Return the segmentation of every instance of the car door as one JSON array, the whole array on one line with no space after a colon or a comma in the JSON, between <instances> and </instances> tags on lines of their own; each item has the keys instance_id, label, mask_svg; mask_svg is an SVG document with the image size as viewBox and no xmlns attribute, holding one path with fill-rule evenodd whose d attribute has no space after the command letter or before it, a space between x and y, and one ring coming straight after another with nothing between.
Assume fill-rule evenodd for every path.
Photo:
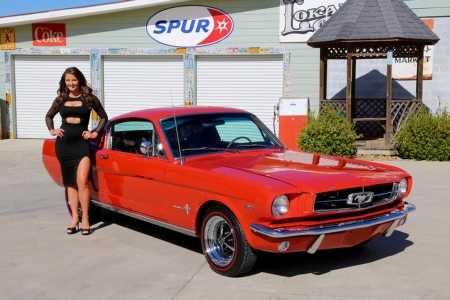
<instances>
[{"instance_id":1,"label":"car door","mask_svg":"<svg viewBox=\"0 0 450 300\"><path fill-rule=\"evenodd\" d=\"M98 177L98 193L101 202L132 212L151 217L161 219L161 201L164 195L164 175L166 166L168 161L163 150L155 151L154 155L146 156L141 152L141 146L143 142L148 142L152 147L154 143L159 143L159 139L152 123L146 120L134 120L134 119L114 123L110 125L107 138L108 142L106 147L96 153L96 161Z\"/></svg>"}]
</instances>

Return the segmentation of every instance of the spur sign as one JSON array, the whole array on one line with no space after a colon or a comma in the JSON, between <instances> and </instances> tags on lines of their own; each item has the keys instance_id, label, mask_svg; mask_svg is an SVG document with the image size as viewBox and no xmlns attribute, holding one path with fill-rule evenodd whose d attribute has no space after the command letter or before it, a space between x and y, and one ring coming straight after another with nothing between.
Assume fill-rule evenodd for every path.
<instances>
[{"instance_id":1,"label":"spur sign","mask_svg":"<svg viewBox=\"0 0 450 300\"><path fill-rule=\"evenodd\" d=\"M159 43L176 47L198 47L210 45L222 41L230 35L234 27L234 23L231 16L216 8L192 5L193 6L180 6L167 9L161 11L152 16L147 22L146 29L150 37Z\"/></svg>"},{"instance_id":2,"label":"spur sign","mask_svg":"<svg viewBox=\"0 0 450 300\"><path fill-rule=\"evenodd\" d=\"M50 23L48 24L32 24L32 30L33 46L66 46L66 33L65 24Z\"/></svg>"},{"instance_id":3,"label":"spur sign","mask_svg":"<svg viewBox=\"0 0 450 300\"><path fill-rule=\"evenodd\" d=\"M280 42L306 42L322 25L333 14L344 4L346 0L280 0L280 31L279 38Z\"/></svg>"}]
</instances>

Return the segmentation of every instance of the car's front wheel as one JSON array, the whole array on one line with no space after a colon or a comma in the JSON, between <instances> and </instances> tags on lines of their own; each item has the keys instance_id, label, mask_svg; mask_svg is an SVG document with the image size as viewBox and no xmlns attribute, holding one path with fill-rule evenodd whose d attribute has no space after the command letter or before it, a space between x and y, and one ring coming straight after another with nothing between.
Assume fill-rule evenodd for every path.
<instances>
[{"instance_id":1,"label":"car's front wheel","mask_svg":"<svg viewBox=\"0 0 450 300\"><path fill-rule=\"evenodd\" d=\"M240 275L250 271L256 263L257 257L257 252L251 248L247 241L240 225L236 218L227 208L219 206L213 206L207 210L202 223L201 238L202 236L202 248L206 258L212 269L216 272L222 275L231 277Z\"/></svg>"}]
</instances>

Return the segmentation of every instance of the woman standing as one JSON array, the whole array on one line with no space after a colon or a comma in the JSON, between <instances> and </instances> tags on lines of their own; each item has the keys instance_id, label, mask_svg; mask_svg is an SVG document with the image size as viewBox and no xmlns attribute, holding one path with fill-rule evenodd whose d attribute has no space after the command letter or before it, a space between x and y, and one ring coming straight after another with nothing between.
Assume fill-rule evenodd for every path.
<instances>
[{"instance_id":1,"label":"woman standing","mask_svg":"<svg viewBox=\"0 0 450 300\"><path fill-rule=\"evenodd\" d=\"M50 134L57 137L55 146L56 154L60 164L63 182L66 189L72 212L72 221L67 229L67 234L73 234L77 232L77 228L80 221L77 213L78 209L78 200L82 208L81 231L83 236L90 234L89 214L90 192L88 184L91 168L91 161L90 163L91 152L89 139L95 139L103 128L107 121L107 115L98 98L92 94L92 90L87 84L85 77L81 71L75 67L70 67L65 70L59 83L58 95L54 101L46 116L46 123ZM98 114L101 119L96 129L91 132L88 129L90 115L92 108ZM60 128L54 129L53 117L59 112L62 118L62 124Z\"/></svg>"}]
</instances>

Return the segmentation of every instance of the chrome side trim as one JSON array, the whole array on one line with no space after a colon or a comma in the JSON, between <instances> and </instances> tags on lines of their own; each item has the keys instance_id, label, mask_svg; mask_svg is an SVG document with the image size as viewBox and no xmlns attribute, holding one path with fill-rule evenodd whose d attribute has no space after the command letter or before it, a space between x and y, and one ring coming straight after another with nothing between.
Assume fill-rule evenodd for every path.
<instances>
[{"instance_id":1,"label":"chrome side trim","mask_svg":"<svg viewBox=\"0 0 450 300\"><path fill-rule=\"evenodd\" d=\"M124 210L115 206L110 205L102 203L97 200L91 199L91 201L93 204L105 209L135 218L143 221L149 223L184 234L191 236L196 237L195 231L190 230L163 222L152 218L141 215L131 212Z\"/></svg>"},{"instance_id":2,"label":"chrome side trim","mask_svg":"<svg viewBox=\"0 0 450 300\"><path fill-rule=\"evenodd\" d=\"M352 221L323 226L314 227L309 229L301 230L294 230L272 229L254 223L250 224L250 229L255 232L274 238L281 238L301 236L319 235L339 232L356 229L364 228L394 221L401 219L405 217L416 209L414 205L405 202L403 210L395 210L387 214L378 217Z\"/></svg>"}]
</instances>

